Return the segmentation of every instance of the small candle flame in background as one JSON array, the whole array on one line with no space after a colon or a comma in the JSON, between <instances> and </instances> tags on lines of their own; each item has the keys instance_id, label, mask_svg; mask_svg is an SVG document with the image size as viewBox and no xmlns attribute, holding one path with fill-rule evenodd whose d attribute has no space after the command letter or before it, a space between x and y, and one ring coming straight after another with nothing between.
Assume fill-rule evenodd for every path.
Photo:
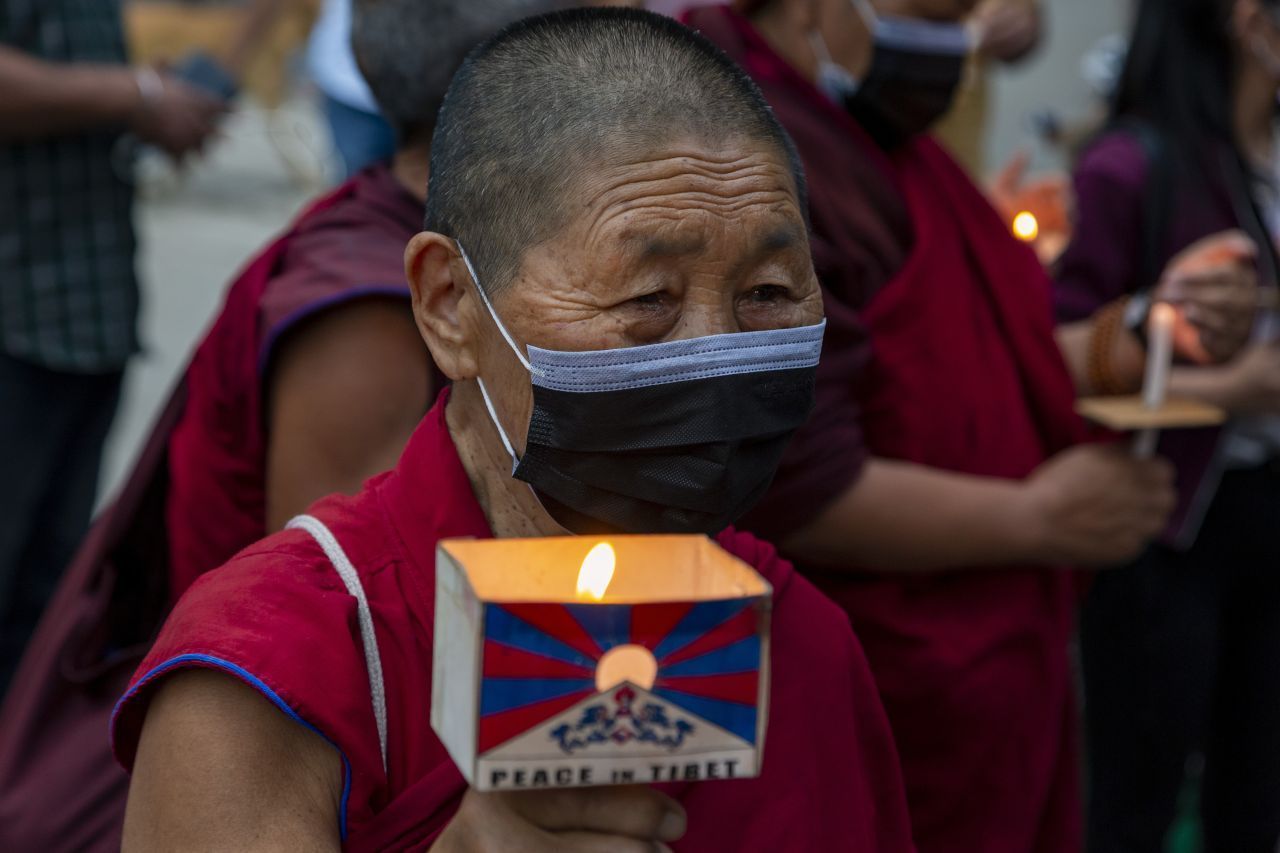
<instances>
[{"instance_id":1,"label":"small candle flame in background","mask_svg":"<svg viewBox=\"0 0 1280 853\"><path fill-rule=\"evenodd\" d=\"M616 555L612 546L605 541L595 545L584 558L577 580L577 594L580 599L589 599L598 602L602 600L613 577L616 564Z\"/></svg>"},{"instance_id":2,"label":"small candle flame in background","mask_svg":"<svg viewBox=\"0 0 1280 853\"><path fill-rule=\"evenodd\" d=\"M1023 210L1014 217L1012 225L1012 231L1015 237L1024 242L1032 242L1036 240L1039 234L1039 224L1035 215L1028 211Z\"/></svg>"}]
</instances>

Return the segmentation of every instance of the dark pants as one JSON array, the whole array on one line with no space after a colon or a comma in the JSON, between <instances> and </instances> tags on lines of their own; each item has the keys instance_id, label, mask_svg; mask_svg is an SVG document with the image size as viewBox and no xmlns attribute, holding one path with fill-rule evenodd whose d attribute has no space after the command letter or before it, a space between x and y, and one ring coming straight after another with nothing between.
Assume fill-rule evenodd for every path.
<instances>
[{"instance_id":1,"label":"dark pants","mask_svg":"<svg viewBox=\"0 0 1280 853\"><path fill-rule=\"evenodd\" d=\"M102 450L117 408L122 374L82 375L51 371L0 354L0 696L4 691L43 610L86 531L96 497Z\"/></svg>"},{"instance_id":2,"label":"dark pants","mask_svg":"<svg viewBox=\"0 0 1280 853\"><path fill-rule=\"evenodd\" d=\"M1194 548L1183 554L1156 546L1131 567L1100 574L1082 612L1081 636L1090 773L1088 853L1158 853L1173 819L1189 756L1198 752L1205 756L1201 798L1206 853L1275 853L1280 831L1280 472L1268 468L1227 473Z\"/></svg>"}]
</instances>

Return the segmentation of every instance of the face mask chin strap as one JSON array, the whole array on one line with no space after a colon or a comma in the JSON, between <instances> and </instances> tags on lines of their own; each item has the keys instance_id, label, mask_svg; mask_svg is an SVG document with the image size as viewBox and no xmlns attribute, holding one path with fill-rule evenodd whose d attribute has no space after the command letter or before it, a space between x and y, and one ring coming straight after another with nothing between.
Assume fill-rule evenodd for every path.
<instances>
[{"instance_id":1,"label":"face mask chin strap","mask_svg":"<svg viewBox=\"0 0 1280 853\"><path fill-rule=\"evenodd\" d=\"M486 408L490 418L505 448L512 460L512 476L519 465L519 459L498 418L496 411L483 380L477 377L477 382ZM547 511L546 515L549 521L560 531L557 535L572 535L574 534L558 522ZM543 502L532 485L525 483L526 487L536 503L541 507Z\"/></svg>"},{"instance_id":2,"label":"face mask chin strap","mask_svg":"<svg viewBox=\"0 0 1280 853\"><path fill-rule=\"evenodd\" d=\"M509 347L527 371L533 372L532 366L499 317L483 287L482 287L475 269L468 255L460 242L455 240L460 255L472 279L474 286L491 318Z\"/></svg>"},{"instance_id":3,"label":"face mask chin strap","mask_svg":"<svg viewBox=\"0 0 1280 853\"><path fill-rule=\"evenodd\" d=\"M513 470L519 464L519 459L501 424L483 379L477 376L476 380L489 416L504 446L513 461Z\"/></svg>"},{"instance_id":4,"label":"face mask chin strap","mask_svg":"<svg viewBox=\"0 0 1280 853\"><path fill-rule=\"evenodd\" d=\"M480 283L474 267L461 243L455 240L461 257L472 279L473 284L491 318L506 342L526 370L532 370L531 366L498 316ZM485 406L491 421L512 461L513 473L519 462L519 458L502 425L483 379L477 375L476 380Z\"/></svg>"}]
</instances>

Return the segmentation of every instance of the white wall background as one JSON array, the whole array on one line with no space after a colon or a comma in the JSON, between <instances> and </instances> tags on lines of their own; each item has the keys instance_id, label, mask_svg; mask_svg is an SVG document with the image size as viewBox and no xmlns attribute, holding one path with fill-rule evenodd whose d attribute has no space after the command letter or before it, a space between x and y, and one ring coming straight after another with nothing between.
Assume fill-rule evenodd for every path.
<instances>
[{"instance_id":1,"label":"white wall background","mask_svg":"<svg viewBox=\"0 0 1280 853\"><path fill-rule=\"evenodd\" d=\"M999 69L993 73L995 107L988 139L988 165L992 167L1004 162L1017 148L1031 142L1031 119L1035 113L1050 109L1069 121L1084 118L1096 102L1081 75L1081 59L1102 37L1111 33L1127 33L1131 0L1041 0L1047 11L1047 39L1038 52L1022 65ZM1036 167L1060 166L1050 152L1039 150L1035 163Z\"/></svg>"}]
</instances>

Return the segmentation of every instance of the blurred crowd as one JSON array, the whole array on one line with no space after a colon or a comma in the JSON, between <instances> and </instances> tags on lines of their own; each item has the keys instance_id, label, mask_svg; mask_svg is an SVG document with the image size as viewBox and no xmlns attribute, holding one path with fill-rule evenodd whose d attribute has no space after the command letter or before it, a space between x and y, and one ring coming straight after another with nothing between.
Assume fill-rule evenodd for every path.
<instances>
[{"instance_id":1,"label":"blurred crowd","mask_svg":"<svg viewBox=\"0 0 1280 853\"><path fill-rule=\"evenodd\" d=\"M756 0L579 4L531 0L0 0L0 647L0 849L830 850L1008 853L1274 853L1280 849L1280 318L1280 0L1130 0L1127 29L1079 59L1097 109L1063 120L1050 91L1034 132L1066 169L1034 172L1032 151L989 162L1000 68L1032 61L1076 7L1037 0ZM499 795L470 791L429 729L435 543L442 538L701 532L758 569L776 588L766 768L752 781ZM332 182L240 267L117 491L100 500L103 453L140 340L137 207L149 162L180 177L198 172L235 110L276 107L303 90L322 114L333 162L318 170L281 148L282 167L299 180Z\"/></svg>"}]
</instances>

